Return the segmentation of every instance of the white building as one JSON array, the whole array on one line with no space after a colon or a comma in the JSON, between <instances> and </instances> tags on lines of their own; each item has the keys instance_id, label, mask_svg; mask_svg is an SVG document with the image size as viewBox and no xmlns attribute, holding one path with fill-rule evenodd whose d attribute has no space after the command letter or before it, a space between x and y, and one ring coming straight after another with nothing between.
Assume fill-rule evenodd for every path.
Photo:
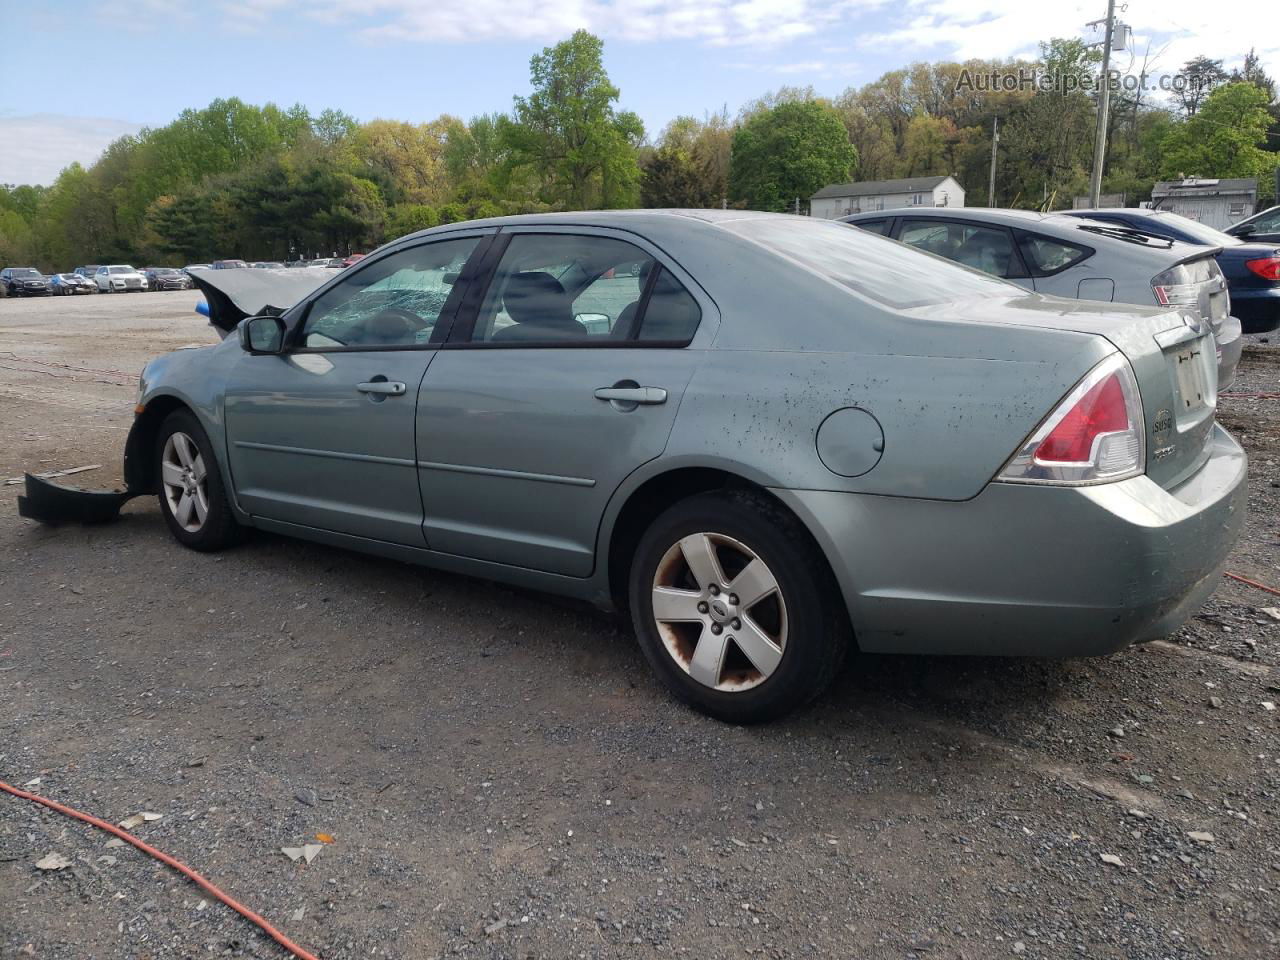
<instances>
[{"instance_id":1,"label":"white building","mask_svg":"<svg viewBox=\"0 0 1280 960\"><path fill-rule=\"evenodd\" d=\"M856 213L921 206L934 207L963 207L965 203L965 189L950 175L838 184L825 187L810 197L810 214L814 217L832 219Z\"/></svg>"}]
</instances>

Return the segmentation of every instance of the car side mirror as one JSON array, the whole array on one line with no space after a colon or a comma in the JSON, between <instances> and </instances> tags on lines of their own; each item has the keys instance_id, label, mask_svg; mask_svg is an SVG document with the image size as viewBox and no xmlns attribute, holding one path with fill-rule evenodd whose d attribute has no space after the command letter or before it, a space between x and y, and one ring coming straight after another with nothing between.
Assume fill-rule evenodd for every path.
<instances>
[{"instance_id":1,"label":"car side mirror","mask_svg":"<svg viewBox=\"0 0 1280 960\"><path fill-rule=\"evenodd\" d=\"M238 325L238 334L241 348L250 354L264 354L268 355L279 354L283 352L286 327L283 319L277 316L257 316L247 318Z\"/></svg>"},{"instance_id":2,"label":"car side mirror","mask_svg":"<svg viewBox=\"0 0 1280 960\"><path fill-rule=\"evenodd\" d=\"M1243 224L1232 227L1228 232L1240 237L1246 237L1250 236L1256 232L1256 227L1252 224Z\"/></svg>"}]
</instances>

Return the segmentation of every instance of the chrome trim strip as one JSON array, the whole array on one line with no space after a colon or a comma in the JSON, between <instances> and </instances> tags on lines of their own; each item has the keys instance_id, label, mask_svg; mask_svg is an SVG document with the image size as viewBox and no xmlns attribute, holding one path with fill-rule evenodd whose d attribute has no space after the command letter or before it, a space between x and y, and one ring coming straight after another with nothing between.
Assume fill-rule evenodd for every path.
<instances>
[{"instance_id":1,"label":"chrome trim strip","mask_svg":"<svg viewBox=\"0 0 1280 960\"><path fill-rule=\"evenodd\" d=\"M416 465L414 460L336 451L331 451L246 441L234 441L234 445L241 448L308 456L409 467Z\"/></svg>"},{"instance_id":2,"label":"chrome trim strip","mask_svg":"<svg viewBox=\"0 0 1280 960\"><path fill-rule=\"evenodd\" d=\"M427 461L418 461L418 466L423 469L515 479L538 482L544 482L583 487L593 487L597 484L594 479L536 473L495 468Z\"/></svg>"}]
</instances>

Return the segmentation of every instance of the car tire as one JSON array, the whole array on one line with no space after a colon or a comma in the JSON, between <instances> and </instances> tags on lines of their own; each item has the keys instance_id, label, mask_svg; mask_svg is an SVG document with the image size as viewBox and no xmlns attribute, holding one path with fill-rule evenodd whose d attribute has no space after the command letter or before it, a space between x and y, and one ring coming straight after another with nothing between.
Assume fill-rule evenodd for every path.
<instances>
[{"instance_id":1,"label":"car tire","mask_svg":"<svg viewBox=\"0 0 1280 960\"><path fill-rule=\"evenodd\" d=\"M242 529L234 517L211 443L195 415L188 410L176 410L163 420L156 439L155 458L159 505L171 532L182 545L203 552L213 552L232 545L242 538Z\"/></svg>"},{"instance_id":2,"label":"car tire","mask_svg":"<svg viewBox=\"0 0 1280 960\"><path fill-rule=\"evenodd\" d=\"M677 699L704 713L730 723L757 723L779 718L807 704L825 690L837 674L853 638L841 592L817 544L794 516L769 496L743 489L700 494L675 504L657 518L639 540L630 570L629 599L635 631L642 651L655 673Z\"/></svg>"}]
</instances>

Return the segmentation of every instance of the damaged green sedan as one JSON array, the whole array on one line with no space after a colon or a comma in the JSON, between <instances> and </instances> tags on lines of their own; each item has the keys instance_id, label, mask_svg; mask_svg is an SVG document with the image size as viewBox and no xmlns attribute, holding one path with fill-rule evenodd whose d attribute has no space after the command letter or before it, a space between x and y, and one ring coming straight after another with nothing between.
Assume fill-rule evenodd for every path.
<instances>
[{"instance_id":1,"label":"damaged green sedan","mask_svg":"<svg viewBox=\"0 0 1280 960\"><path fill-rule=\"evenodd\" d=\"M217 292L224 278L201 275L222 344L163 356L146 366L126 457L127 496L154 492L174 537L195 550L223 549L252 527L629 609L641 647L658 676L679 699L726 721L751 722L782 716L826 688L848 651L1056 656L1100 654L1173 632L1212 591L1244 520L1246 455L1217 423L1213 332L1180 311L1049 298L858 229L804 218L725 211L635 211L526 216L450 225L401 238L308 291L271 293L272 271L255 271L256 297ZM89 502L31 480L23 512L53 521Z\"/></svg>"}]
</instances>

